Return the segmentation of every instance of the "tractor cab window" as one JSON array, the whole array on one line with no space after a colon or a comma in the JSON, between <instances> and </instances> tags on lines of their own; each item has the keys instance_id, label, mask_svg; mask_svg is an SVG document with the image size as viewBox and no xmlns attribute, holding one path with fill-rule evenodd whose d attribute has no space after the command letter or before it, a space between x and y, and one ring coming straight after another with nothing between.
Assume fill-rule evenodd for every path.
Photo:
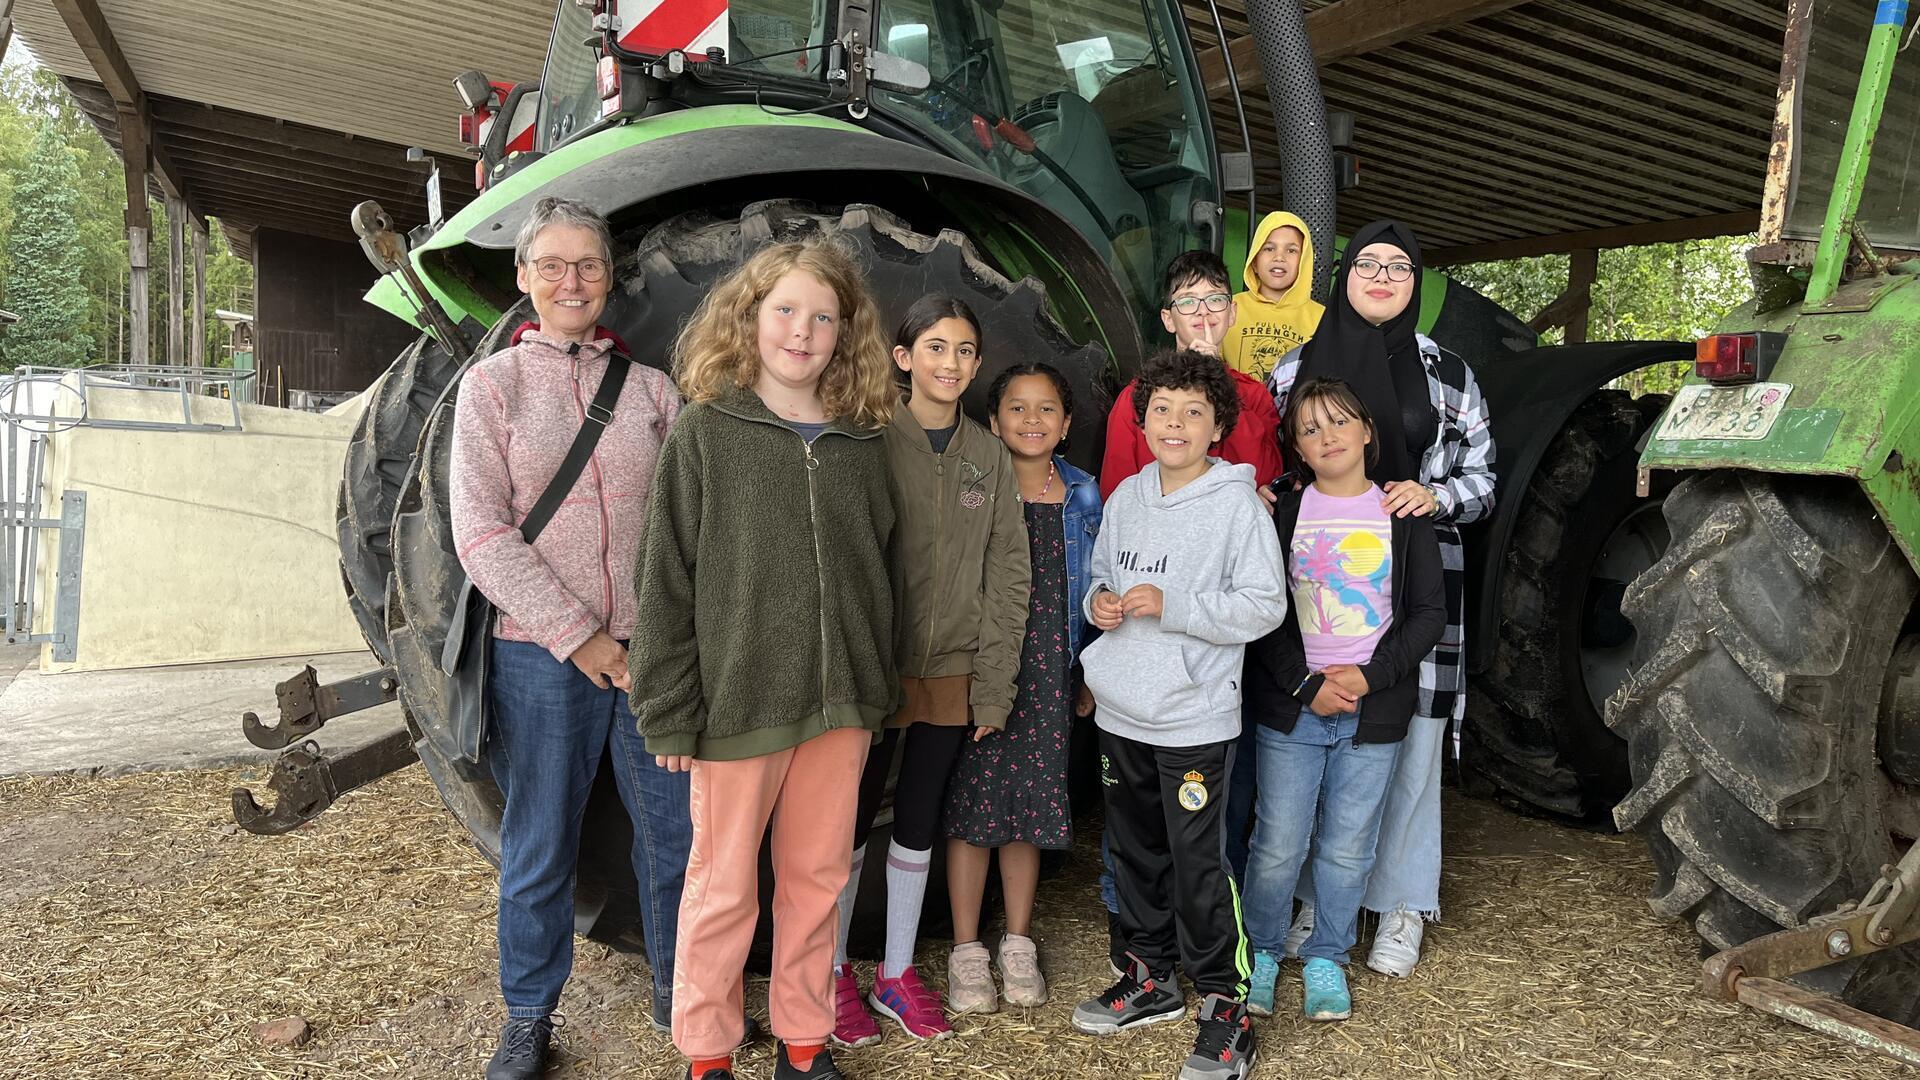
<instances>
[{"instance_id":1,"label":"tractor cab window","mask_svg":"<svg viewBox=\"0 0 1920 1080\"><path fill-rule=\"evenodd\" d=\"M1205 241L1188 221L1192 202L1217 198L1211 174L1213 148L1192 78L1177 10L1160 0L886 0L880 6L879 49L926 65L934 79L924 95L876 94L877 104L926 133L956 158L979 165L1044 201L1095 242L1143 312L1152 308L1158 270L1175 254Z\"/></svg>"},{"instance_id":2,"label":"tractor cab window","mask_svg":"<svg viewBox=\"0 0 1920 1080\"><path fill-rule=\"evenodd\" d=\"M599 121L601 101L598 94L595 51L585 45L595 36L591 11L572 0L559 0L542 79L539 114L536 130L536 148L543 152L550 151Z\"/></svg>"},{"instance_id":3,"label":"tractor cab window","mask_svg":"<svg viewBox=\"0 0 1920 1080\"><path fill-rule=\"evenodd\" d=\"M1798 85L1795 150L1786 234L1797 239L1818 239L1839 164L1877 8L1876 0L1815 0L1805 73ZM1856 223L1875 247L1906 251L1920 250L1920 52L1907 52L1896 59L1872 153Z\"/></svg>"}]
</instances>

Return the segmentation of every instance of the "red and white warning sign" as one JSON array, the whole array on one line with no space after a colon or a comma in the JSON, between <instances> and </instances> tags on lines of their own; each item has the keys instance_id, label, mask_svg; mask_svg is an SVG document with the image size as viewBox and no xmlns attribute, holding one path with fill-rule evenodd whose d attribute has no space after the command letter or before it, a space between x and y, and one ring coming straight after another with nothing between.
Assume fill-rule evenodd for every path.
<instances>
[{"instance_id":1,"label":"red and white warning sign","mask_svg":"<svg viewBox=\"0 0 1920 1080\"><path fill-rule=\"evenodd\" d=\"M627 51L659 56L673 49L684 50L690 60L705 60L705 50L711 47L726 48L728 43L728 0L624 0L618 6L621 28L618 44Z\"/></svg>"}]
</instances>

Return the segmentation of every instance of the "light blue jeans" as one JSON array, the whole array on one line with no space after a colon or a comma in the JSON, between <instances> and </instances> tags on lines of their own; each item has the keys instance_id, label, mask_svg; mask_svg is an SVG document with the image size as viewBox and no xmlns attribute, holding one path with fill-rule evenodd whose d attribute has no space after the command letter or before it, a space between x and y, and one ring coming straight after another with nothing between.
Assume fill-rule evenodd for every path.
<instances>
[{"instance_id":1,"label":"light blue jeans","mask_svg":"<svg viewBox=\"0 0 1920 1080\"><path fill-rule=\"evenodd\" d=\"M1280 956L1291 921L1295 891L1312 846L1312 878L1317 892L1314 931L1300 951L1302 958L1324 958L1344 965L1357 935L1357 916L1374 863L1383 806L1399 748L1397 743L1353 743L1359 719L1355 712L1324 718L1303 708L1292 733L1262 726L1258 730L1258 791L1243 907L1246 929L1256 950Z\"/></svg>"}]
</instances>

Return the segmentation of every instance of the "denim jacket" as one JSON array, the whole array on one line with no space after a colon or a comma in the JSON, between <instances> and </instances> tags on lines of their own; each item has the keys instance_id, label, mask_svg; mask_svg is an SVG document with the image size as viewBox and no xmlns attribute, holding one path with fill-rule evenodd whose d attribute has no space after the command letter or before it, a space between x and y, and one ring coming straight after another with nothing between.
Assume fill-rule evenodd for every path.
<instances>
[{"instance_id":1,"label":"denim jacket","mask_svg":"<svg viewBox=\"0 0 1920 1080\"><path fill-rule=\"evenodd\" d=\"M1098 632L1082 618L1085 596L1089 581L1094 542L1101 522L1102 506L1098 487L1094 478L1056 454L1055 464L1067 490L1063 511L1069 596L1069 642L1071 655L1077 660L1081 649Z\"/></svg>"}]
</instances>

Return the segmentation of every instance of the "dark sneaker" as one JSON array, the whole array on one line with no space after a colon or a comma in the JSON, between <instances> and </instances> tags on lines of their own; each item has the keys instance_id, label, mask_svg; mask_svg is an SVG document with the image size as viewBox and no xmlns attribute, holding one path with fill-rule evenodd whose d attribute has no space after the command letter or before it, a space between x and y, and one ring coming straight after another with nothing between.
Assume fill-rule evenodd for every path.
<instances>
[{"instance_id":1,"label":"dark sneaker","mask_svg":"<svg viewBox=\"0 0 1920 1080\"><path fill-rule=\"evenodd\" d=\"M502 1030L499 1045L486 1067L485 1080L529 1080L542 1074L547 1069L552 1031L564 1022L558 1015L536 1018L510 1019Z\"/></svg>"},{"instance_id":2,"label":"dark sneaker","mask_svg":"<svg viewBox=\"0 0 1920 1080\"><path fill-rule=\"evenodd\" d=\"M817 1051L808 1070L802 1071L790 1063L788 1047L784 1041L777 1046L776 1064L773 1074L774 1080L845 1080L845 1076L836 1066L830 1049L823 1046Z\"/></svg>"},{"instance_id":3,"label":"dark sneaker","mask_svg":"<svg viewBox=\"0 0 1920 1080\"><path fill-rule=\"evenodd\" d=\"M1107 918L1108 926L1110 970L1116 979L1124 976L1128 963L1128 945L1120 926L1118 913L1108 912Z\"/></svg>"},{"instance_id":4,"label":"dark sneaker","mask_svg":"<svg viewBox=\"0 0 1920 1080\"><path fill-rule=\"evenodd\" d=\"M717 1068L706 1070L697 1077L694 1076L689 1065L685 1080L735 1080L735 1074L729 1069Z\"/></svg>"},{"instance_id":5,"label":"dark sneaker","mask_svg":"<svg viewBox=\"0 0 1920 1080\"><path fill-rule=\"evenodd\" d=\"M1109 1035L1162 1022L1181 1019L1185 1011L1184 996L1173 981L1170 973L1158 977L1132 953L1125 955L1125 972L1114 985L1102 994L1079 1004L1072 1015L1072 1025L1080 1031L1097 1035Z\"/></svg>"},{"instance_id":6,"label":"dark sneaker","mask_svg":"<svg viewBox=\"0 0 1920 1080\"><path fill-rule=\"evenodd\" d=\"M1247 1009L1244 1004L1214 993L1204 999L1197 1019L1198 1031L1193 1051L1179 1074L1179 1080L1242 1080L1250 1075L1256 1060L1255 1042Z\"/></svg>"}]
</instances>

